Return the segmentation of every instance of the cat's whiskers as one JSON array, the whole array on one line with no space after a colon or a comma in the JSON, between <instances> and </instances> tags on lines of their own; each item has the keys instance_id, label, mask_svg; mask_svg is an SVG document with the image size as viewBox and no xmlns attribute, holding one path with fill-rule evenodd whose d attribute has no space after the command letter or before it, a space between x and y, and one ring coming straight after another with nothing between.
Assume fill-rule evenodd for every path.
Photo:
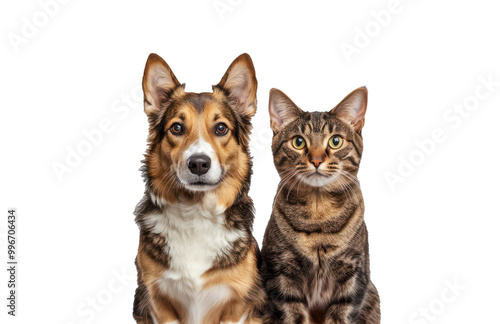
<instances>
[{"instance_id":1,"label":"cat's whiskers","mask_svg":"<svg viewBox=\"0 0 500 324\"><path fill-rule=\"evenodd\" d=\"M300 175L296 177L295 183L294 181L292 185L289 189L288 187L288 193L286 199L288 202L289 195L294 186L300 181L302 180L302 178Z\"/></svg>"},{"instance_id":2,"label":"cat's whiskers","mask_svg":"<svg viewBox=\"0 0 500 324\"><path fill-rule=\"evenodd\" d=\"M279 195L286 184L286 183L290 181L296 173L296 170L290 170L288 171L287 171L280 181L280 182L278 185L278 190L273 201L273 208L274 208L276 201L279 196Z\"/></svg>"},{"instance_id":3,"label":"cat's whiskers","mask_svg":"<svg viewBox=\"0 0 500 324\"><path fill-rule=\"evenodd\" d=\"M303 181L300 181L300 182L297 187L297 191L296 195L298 196L299 187L300 188L302 187L300 186L304 185L304 182ZM304 178L303 174L301 177L301 180Z\"/></svg>"},{"instance_id":4,"label":"cat's whiskers","mask_svg":"<svg viewBox=\"0 0 500 324\"><path fill-rule=\"evenodd\" d=\"M354 191L348 182L344 179L342 174L339 173L340 177L339 176L338 180L341 185L343 192L347 194L350 200L354 197L357 201L357 198L354 192Z\"/></svg>"},{"instance_id":5,"label":"cat's whiskers","mask_svg":"<svg viewBox=\"0 0 500 324\"><path fill-rule=\"evenodd\" d=\"M353 185L360 189L359 181L356 177L349 173L337 167L328 167L327 173L332 174L336 183L340 185L342 192L346 193L349 197L349 199L354 198L358 204L359 199L355 189L354 190Z\"/></svg>"},{"instance_id":6,"label":"cat's whiskers","mask_svg":"<svg viewBox=\"0 0 500 324\"><path fill-rule=\"evenodd\" d=\"M360 188L358 179L353 176L350 174L342 170L338 170L338 174L340 175L339 180L343 182L349 191L350 193L350 198L354 197L356 201L356 203L359 203L359 199L356 191L352 186L352 185L357 186L359 190Z\"/></svg>"},{"instance_id":7,"label":"cat's whiskers","mask_svg":"<svg viewBox=\"0 0 500 324\"><path fill-rule=\"evenodd\" d=\"M351 180L355 185L359 187L359 181L356 177L349 173L343 170L339 169L338 172L340 173Z\"/></svg>"}]
</instances>

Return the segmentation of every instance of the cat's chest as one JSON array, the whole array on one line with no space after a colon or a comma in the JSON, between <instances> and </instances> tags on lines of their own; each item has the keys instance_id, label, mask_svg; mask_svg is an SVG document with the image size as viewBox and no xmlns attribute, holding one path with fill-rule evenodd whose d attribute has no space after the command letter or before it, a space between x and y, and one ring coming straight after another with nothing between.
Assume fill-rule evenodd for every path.
<instances>
[{"instance_id":1,"label":"cat's chest","mask_svg":"<svg viewBox=\"0 0 500 324\"><path fill-rule=\"evenodd\" d=\"M324 256L323 260L319 259L319 263L314 263L310 268L308 272L308 279L304 285L303 290L309 305L314 308L315 307L320 308L327 305L334 299L339 299L351 296L356 293L359 284L358 280L360 275L358 264L358 260L348 259L339 259L331 260Z\"/></svg>"}]
</instances>

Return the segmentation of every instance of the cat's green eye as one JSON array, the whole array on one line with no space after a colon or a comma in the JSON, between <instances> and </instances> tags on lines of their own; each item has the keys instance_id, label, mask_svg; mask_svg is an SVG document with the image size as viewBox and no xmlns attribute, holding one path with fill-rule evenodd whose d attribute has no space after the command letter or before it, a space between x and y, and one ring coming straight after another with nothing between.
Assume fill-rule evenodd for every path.
<instances>
[{"instance_id":1,"label":"cat's green eye","mask_svg":"<svg viewBox=\"0 0 500 324\"><path fill-rule=\"evenodd\" d=\"M335 149L337 149L341 147L343 143L343 139L339 136L332 136L329 140L329 144L330 148Z\"/></svg>"},{"instance_id":2,"label":"cat's green eye","mask_svg":"<svg viewBox=\"0 0 500 324\"><path fill-rule=\"evenodd\" d=\"M306 143L305 142L304 138L300 136L297 136L292 139L292 144L295 149L302 149L304 148Z\"/></svg>"}]
</instances>

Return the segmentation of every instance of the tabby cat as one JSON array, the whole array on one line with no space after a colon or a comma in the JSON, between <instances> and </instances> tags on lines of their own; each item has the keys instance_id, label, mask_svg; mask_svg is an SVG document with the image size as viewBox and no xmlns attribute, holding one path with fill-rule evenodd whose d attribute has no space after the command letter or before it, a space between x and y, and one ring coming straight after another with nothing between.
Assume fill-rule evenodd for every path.
<instances>
[{"instance_id":1,"label":"tabby cat","mask_svg":"<svg viewBox=\"0 0 500 324\"><path fill-rule=\"evenodd\" d=\"M261 268L269 301L265 315L265 323L300 323L371 324L380 323L380 303L378 293L370 278L367 230L364 220L364 204L357 177L363 146L361 132L367 105L367 90L363 87L352 92L329 112L306 112L297 107L284 93L276 89L271 89L269 109L273 134L272 147L274 162L281 179L274 202L272 214L265 233L262 251L263 262Z\"/></svg>"}]
</instances>

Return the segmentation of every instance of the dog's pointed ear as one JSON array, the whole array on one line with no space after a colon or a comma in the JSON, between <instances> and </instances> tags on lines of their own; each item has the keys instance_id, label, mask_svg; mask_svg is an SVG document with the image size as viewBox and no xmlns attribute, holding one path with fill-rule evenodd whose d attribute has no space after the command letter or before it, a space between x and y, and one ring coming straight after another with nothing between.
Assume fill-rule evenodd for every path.
<instances>
[{"instance_id":1,"label":"dog's pointed ear","mask_svg":"<svg viewBox=\"0 0 500 324\"><path fill-rule=\"evenodd\" d=\"M164 102L168 100L169 96L174 89L180 85L176 77L168 65L159 55L153 53L150 54L146 63L142 84L144 95L144 105L145 113L149 116L154 115L159 112Z\"/></svg>"},{"instance_id":2,"label":"dog's pointed ear","mask_svg":"<svg viewBox=\"0 0 500 324\"><path fill-rule=\"evenodd\" d=\"M348 95L334 108L330 112L340 119L352 125L357 132L360 133L364 125L365 117L367 106L367 100L368 92L366 87L361 87L351 92L349 95Z\"/></svg>"},{"instance_id":3,"label":"dog's pointed ear","mask_svg":"<svg viewBox=\"0 0 500 324\"><path fill-rule=\"evenodd\" d=\"M232 63L220 81L214 88L221 88L228 93L230 104L243 116L247 118L254 116L256 111L256 101L257 81L254 66L251 57L245 53L237 57Z\"/></svg>"},{"instance_id":4,"label":"dog's pointed ear","mask_svg":"<svg viewBox=\"0 0 500 324\"><path fill-rule=\"evenodd\" d=\"M288 96L281 91L274 88L270 90L269 103L269 107L270 121L271 127L274 133L278 133L283 127L292 122L301 116L303 112Z\"/></svg>"}]
</instances>

